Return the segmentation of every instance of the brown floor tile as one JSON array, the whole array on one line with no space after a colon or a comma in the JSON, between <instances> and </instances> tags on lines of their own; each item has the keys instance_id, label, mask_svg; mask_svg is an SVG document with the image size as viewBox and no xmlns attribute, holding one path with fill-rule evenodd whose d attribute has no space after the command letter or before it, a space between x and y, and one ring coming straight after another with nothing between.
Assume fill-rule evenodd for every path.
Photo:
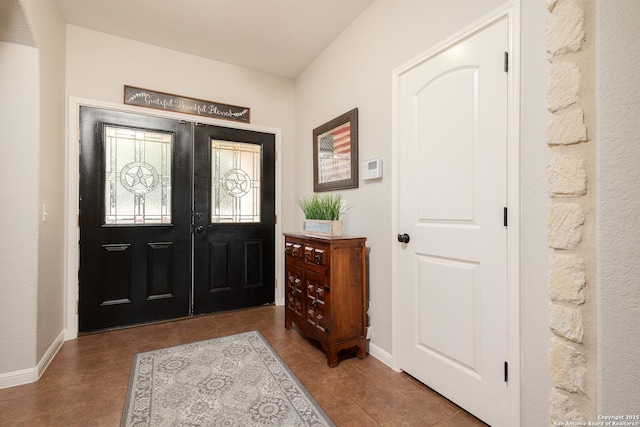
<instances>
[{"instance_id":1,"label":"brown floor tile","mask_svg":"<svg viewBox=\"0 0 640 427\"><path fill-rule=\"evenodd\" d=\"M287 365L338 426L404 426L473 427L486 425L409 376L396 372L371 356L361 360L350 351L340 352L338 367L328 368L325 354L318 343L303 336L295 327L291 331L284 328L284 307L267 306L259 308L190 318L81 336L77 339L65 342L39 381L31 384L0 390L0 426L58 427L102 427L119 425L128 388L132 357L136 353L258 329Z\"/></svg>"},{"instance_id":2,"label":"brown floor tile","mask_svg":"<svg viewBox=\"0 0 640 427\"><path fill-rule=\"evenodd\" d=\"M112 418L111 414L120 414L123 409L128 388L129 382L129 374L121 374L117 376L113 376L100 380L96 380L90 395L88 398L87 406L83 412L81 421L83 425L90 425L94 420L103 418L108 419Z\"/></svg>"}]
</instances>

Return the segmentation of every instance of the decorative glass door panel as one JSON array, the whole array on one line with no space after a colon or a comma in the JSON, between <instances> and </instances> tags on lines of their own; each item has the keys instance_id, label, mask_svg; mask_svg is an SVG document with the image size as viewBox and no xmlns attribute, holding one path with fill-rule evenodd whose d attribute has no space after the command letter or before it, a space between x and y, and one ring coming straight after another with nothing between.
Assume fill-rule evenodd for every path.
<instances>
[{"instance_id":1,"label":"decorative glass door panel","mask_svg":"<svg viewBox=\"0 0 640 427\"><path fill-rule=\"evenodd\" d=\"M105 152L105 182L104 196L105 210L104 223L110 225L133 225L168 224L172 223L171 212L171 194L172 178L171 174L173 138L173 134L122 127L104 126Z\"/></svg>"},{"instance_id":2,"label":"decorative glass door panel","mask_svg":"<svg viewBox=\"0 0 640 427\"><path fill-rule=\"evenodd\" d=\"M211 223L237 223L260 222L261 217L260 189L261 185L261 145L246 143L211 140L211 175L212 179L211 186L212 201L211 212Z\"/></svg>"}]
</instances>

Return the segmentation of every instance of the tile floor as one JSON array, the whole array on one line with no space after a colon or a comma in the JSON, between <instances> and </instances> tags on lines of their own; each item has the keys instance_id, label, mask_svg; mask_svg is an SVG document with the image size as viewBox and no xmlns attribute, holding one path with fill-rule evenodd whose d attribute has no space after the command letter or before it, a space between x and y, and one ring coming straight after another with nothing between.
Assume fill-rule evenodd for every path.
<instances>
[{"instance_id":1,"label":"tile floor","mask_svg":"<svg viewBox=\"0 0 640 427\"><path fill-rule=\"evenodd\" d=\"M260 331L332 419L337 426L420 426L461 427L486 425L406 374L397 373L373 357L361 359L342 353L337 368L328 368L324 354L315 342L305 339L296 328L288 331L284 327L284 307L267 306L261 308L204 316L83 336L65 343L38 382L0 390L0 426L58 427L89 426L118 426L126 396L133 353L222 336L255 329Z\"/></svg>"}]
</instances>

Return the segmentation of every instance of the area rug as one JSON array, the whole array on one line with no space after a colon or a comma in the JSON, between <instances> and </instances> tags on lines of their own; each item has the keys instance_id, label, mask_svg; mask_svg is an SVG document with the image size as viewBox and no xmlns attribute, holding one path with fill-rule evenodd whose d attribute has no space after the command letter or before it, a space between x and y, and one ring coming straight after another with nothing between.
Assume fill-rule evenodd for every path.
<instances>
[{"instance_id":1,"label":"area rug","mask_svg":"<svg viewBox=\"0 0 640 427\"><path fill-rule=\"evenodd\" d=\"M120 426L334 426L331 421L261 334L257 330L235 335L142 353L134 356L128 393Z\"/></svg>"}]
</instances>

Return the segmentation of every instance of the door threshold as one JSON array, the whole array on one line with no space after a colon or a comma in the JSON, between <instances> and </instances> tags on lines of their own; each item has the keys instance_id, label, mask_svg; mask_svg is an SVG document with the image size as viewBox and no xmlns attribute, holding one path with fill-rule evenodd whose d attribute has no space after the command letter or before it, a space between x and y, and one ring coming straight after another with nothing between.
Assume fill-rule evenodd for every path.
<instances>
[{"instance_id":1,"label":"door threshold","mask_svg":"<svg viewBox=\"0 0 640 427\"><path fill-rule=\"evenodd\" d=\"M275 302L271 303L267 303L259 306L241 308L209 313L205 313L174 318L133 324L127 325L123 325L115 327L83 332L78 332L78 337L108 332L139 327L173 322L191 319L196 317L211 316L250 310L258 309L270 306L276 306Z\"/></svg>"}]
</instances>

